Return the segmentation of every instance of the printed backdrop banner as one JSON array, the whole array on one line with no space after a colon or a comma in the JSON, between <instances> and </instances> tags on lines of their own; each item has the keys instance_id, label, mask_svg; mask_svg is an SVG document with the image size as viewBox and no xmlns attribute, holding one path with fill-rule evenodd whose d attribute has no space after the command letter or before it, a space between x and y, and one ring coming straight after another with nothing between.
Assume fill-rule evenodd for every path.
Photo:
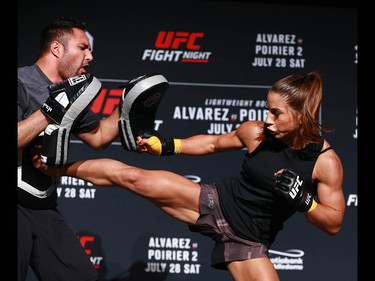
<instances>
[{"instance_id":1,"label":"printed backdrop banner","mask_svg":"<svg viewBox=\"0 0 375 281\"><path fill-rule=\"evenodd\" d=\"M188 1L178 5L163 3L152 4L103 1L34 1L18 0L18 66L30 65L35 61L40 31L48 22L61 16L69 16L85 21L93 49L94 61L88 70L103 82L103 88L91 109L102 117L108 116L117 106L125 82L140 75L157 72L163 74L169 82L170 86L159 106L154 127L167 137L184 137L199 133L219 134L231 131L246 120L264 120L267 114L265 102L268 88L279 79L290 74L306 74L312 70L322 73L324 97L320 117L323 124L336 130L325 136L341 157L345 172L343 187L347 206L341 233L332 237L313 227L302 214L296 214L284 227L270 251L271 259L282 280L297 281L329 280L350 281L357 280L357 26L357 9L267 4L221 1ZM118 187L101 188L76 178L63 177L59 189L59 207L77 234L89 257L104 281L147 280L231 280L228 272L210 267L210 258L213 241L202 235L190 232L187 226L171 218L147 201ZM132 165L153 169L165 169L181 174L194 181L210 183L239 172L244 150L200 157L177 156L173 157L158 157L125 151L118 139L106 150L99 152L91 149L72 136L69 160L103 157L118 159ZM37 280L30 271L27 281Z\"/></svg>"}]
</instances>

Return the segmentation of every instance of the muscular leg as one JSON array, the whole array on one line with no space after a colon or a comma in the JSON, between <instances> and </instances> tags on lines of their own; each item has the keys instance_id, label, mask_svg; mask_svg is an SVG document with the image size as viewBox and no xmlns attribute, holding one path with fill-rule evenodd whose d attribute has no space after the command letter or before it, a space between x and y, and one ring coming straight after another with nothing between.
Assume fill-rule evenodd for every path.
<instances>
[{"instance_id":1,"label":"muscular leg","mask_svg":"<svg viewBox=\"0 0 375 281\"><path fill-rule=\"evenodd\" d=\"M278 275L270 259L266 258L256 258L254 259L249 259L247 260L230 262L227 266L230 273L234 281L279 281Z\"/></svg>"},{"instance_id":2,"label":"muscular leg","mask_svg":"<svg viewBox=\"0 0 375 281\"><path fill-rule=\"evenodd\" d=\"M160 170L147 170L127 165L122 162L116 160L103 158L104 159L96 159L79 161L67 165L60 171L60 175L66 175L83 179L92 183L98 186L119 186L145 198L161 208L165 212L175 218L189 224L194 224L199 216L199 208L198 204L200 191L200 185L180 175L168 171Z\"/></svg>"},{"instance_id":3,"label":"muscular leg","mask_svg":"<svg viewBox=\"0 0 375 281\"><path fill-rule=\"evenodd\" d=\"M184 177L168 171L160 170L145 170L132 167L130 173L132 175L125 185L121 186L149 200L159 207L168 214L177 219L190 224L194 224L199 216L199 209L198 205L199 201L200 187L199 185ZM123 170L125 177L129 177L129 170Z\"/></svg>"}]
</instances>

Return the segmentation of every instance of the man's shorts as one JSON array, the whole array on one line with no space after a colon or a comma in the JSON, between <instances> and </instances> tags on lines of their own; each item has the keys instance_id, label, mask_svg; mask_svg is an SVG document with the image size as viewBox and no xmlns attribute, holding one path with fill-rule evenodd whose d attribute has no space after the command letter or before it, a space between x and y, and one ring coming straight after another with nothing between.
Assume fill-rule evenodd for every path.
<instances>
[{"instance_id":1,"label":"man's shorts","mask_svg":"<svg viewBox=\"0 0 375 281\"><path fill-rule=\"evenodd\" d=\"M215 245L211 255L211 266L218 269L227 269L225 265L229 262L264 257L269 257L269 247L261 243L251 241L238 237L227 223L222 213L219 202L217 190L215 185L202 184L199 200L200 217L198 219L196 224L188 226L192 232L198 232L204 235L208 236L215 240Z\"/></svg>"}]
</instances>

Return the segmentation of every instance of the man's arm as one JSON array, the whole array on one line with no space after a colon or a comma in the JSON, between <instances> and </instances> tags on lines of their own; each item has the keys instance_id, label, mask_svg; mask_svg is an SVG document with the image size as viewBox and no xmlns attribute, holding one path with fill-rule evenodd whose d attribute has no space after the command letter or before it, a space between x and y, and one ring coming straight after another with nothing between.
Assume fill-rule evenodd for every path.
<instances>
[{"instance_id":1,"label":"man's arm","mask_svg":"<svg viewBox=\"0 0 375 281\"><path fill-rule=\"evenodd\" d=\"M40 110L38 110L32 114L27 118L21 121L19 121L17 126L18 132L17 137L18 135L18 149L22 149L38 136L47 126L50 122L49 118L44 115Z\"/></svg>"},{"instance_id":2,"label":"man's arm","mask_svg":"<svg viewBox=\"0 0 375 281\"><path fill-rule=\"evenodd\" d=\"M114 140L118 137L119 133L118 123L119 115L118 109L116 109L106 118L100 120L99 125L96 129L90 132L81 133L77 135L80 140L87 144L91 147L97 150L102 150L109 146Z\"/></svg>"}]
</instances>

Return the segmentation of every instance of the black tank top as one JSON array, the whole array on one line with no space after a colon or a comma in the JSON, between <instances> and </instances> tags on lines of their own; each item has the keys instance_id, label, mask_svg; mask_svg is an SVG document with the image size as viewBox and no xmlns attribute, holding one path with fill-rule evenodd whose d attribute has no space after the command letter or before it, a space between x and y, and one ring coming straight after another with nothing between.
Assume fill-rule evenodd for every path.
<instances>
[{"instance_id":1,"label":"black tank top","mask_svg":"<svg viewBox=\"0 0 375 281\"><path fill-rule=\"evenodd\" d=\"M331 148L321 151L323 144L323 139L318 143L311 143L302 150L294 150L279 140L264 141L251 153L246 153L242 166L241 173L237 176L231 177L216 183L220 200L220 204L224 215L228 223L238 236L249 240L263 243L270 246L274 241L277 234L283 227L284 222L296 212L286 201L274 192L274 188L275 178L274 173L283 168L288 168L294 171L303 177L307 186L312 194L316 196L316 184L312 184L312 174L314 166L319 155Z\"/></svg>"}]
</instances>

